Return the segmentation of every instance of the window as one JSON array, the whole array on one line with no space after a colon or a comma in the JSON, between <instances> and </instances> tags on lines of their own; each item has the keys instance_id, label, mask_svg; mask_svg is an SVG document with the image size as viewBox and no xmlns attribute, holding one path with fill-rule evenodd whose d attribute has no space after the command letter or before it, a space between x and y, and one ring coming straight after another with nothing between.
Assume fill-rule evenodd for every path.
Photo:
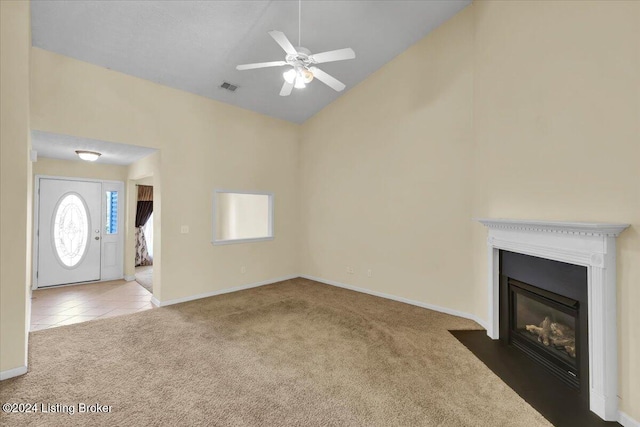
<instances>
[{"instance_id":1,"label":"window","mask_svg":"<svg viewBox=\"0 0 640 427\"><path fill-rule=\"evenodd\" d=\"M55 252L60 262L65 266L69 268L75 267L84 257L87 247L89 236L89 225L87 209L84 202L77 193L68 193L60 199L55 210L53 226L52 230Z\"/></svg>"},{"instance_id":2,"label":"window","mask_svg":"<svg viewBox=\"0 0 640 427\"><path fill-rule=\"evenodd\" d=\"M106 213L105 230L105 234L118 234L118 191L106 191Z\"/></svg>"},{"instance_id":3,"label":"window","mask_svg":"<svg viewBox=\"0 0 640 427\"><path fill-rule=\"evenodd\" d=\"M239 192L214 190L214 211L213 244L223 244L269 240L273 239L273 194L256 192Z\"/></svg>"}]
</instances>

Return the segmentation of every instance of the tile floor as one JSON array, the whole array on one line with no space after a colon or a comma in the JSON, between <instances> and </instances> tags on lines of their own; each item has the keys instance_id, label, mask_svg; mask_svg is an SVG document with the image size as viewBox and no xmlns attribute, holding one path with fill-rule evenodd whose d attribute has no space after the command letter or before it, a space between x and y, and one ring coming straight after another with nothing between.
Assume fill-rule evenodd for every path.
<instances>
[{"instance_id":1,"label":"tile floor","mask_svg":"<svg viewBox=\"0 0 640 427\"><path fill-rule=\"evenodd\" d=\"M123 280L107 282L67 286L32 291L31 322L31 331L83 322L101 318L111 317L151 309L155 307L151 302L152 294L136 282L127 282Z\"/></svg>"}]
</instances>

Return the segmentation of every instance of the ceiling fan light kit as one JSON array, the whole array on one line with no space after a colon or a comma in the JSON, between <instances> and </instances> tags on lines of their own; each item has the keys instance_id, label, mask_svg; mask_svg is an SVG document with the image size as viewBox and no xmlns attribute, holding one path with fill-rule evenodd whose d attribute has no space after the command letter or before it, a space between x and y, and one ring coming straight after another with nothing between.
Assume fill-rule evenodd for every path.
<instances>
[{"instance_id":1,"label":"ceiling fan light kit","mask_svg":"<svg viewBox=\"0 0 640 427\"><path fill-rule=\"evenodd\" d=\"M284 61L277 61L239 65L235 68L238 70L247 70L261 68L283 66L290 65L292 68L283 73L284 83L280 92L280 96L289 96L294 88L302 89L315 78L338 92L342 91L346 86L338 80L315 66L317 64L351 59L355 58L355 52L350 48L341 49L319 53L314 55L307 49L303 47L294 47L284 33L276 30L272 30L267 33L279 44L286 54ZM299 37L300 35L300 16L299 18ZM300 12L300 1L299 3L299 14Z\"/></svg>"},{"instance_id":2,"label":"ceiling fan light kit","mask_svg":"<svg viewBox=\"0 0 640 427\"><path fill-rule=\"evenodd\" d=\"M301 68L293 68L283 73L283 76L286 82L290 84L295 83L294 87L298 88L299 86L304 87L306 86L304 84L310 83L314 77L312 72L307 69Z\"/></svg>"}]
</instances>

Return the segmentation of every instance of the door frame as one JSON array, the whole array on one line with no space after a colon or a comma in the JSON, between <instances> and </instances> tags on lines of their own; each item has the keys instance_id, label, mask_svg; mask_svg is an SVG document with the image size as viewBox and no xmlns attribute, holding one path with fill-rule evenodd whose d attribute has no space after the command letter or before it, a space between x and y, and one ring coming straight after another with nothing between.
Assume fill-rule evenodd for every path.
<instances>
[{"instance_id":1,"label":"door frame","mask_svg":"<svg viewBox=\"0 0 640 427\"><path fill-rule=\"evenodd\" d=\"M86 178L44 175L38 174L34 176L34 190L33 213L32 236L33 240L31 290L39 290L38 282L39 244L38 226L40 217L39 207L40 185L41 179L49 179L65 181L75 181L101 183L103 194L106 187L115 188L122 193L121 204L118 210L118 246L120 270L117 277L111 277L104 279L102 274L105 251L101 250L100 263L100 279L96 281L72 283L43 287L48 288L76 285L90 283L98 283L104 281L118 280L124 278L124 245L126 229L124 213L126 209L126 188L123 181L94 179L95 178ZM104 227L105 215L105 200L101 196L100 221L101 231ZM104 241L101 238L101 247Z\"/></svg>"}]
</instances>

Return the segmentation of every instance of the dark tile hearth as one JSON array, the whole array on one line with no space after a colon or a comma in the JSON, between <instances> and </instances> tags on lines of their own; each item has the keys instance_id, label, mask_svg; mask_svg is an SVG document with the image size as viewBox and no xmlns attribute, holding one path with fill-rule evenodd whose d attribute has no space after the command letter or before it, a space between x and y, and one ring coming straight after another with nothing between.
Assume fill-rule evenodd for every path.
<instances>
[{"instance_id":1,"label":"dark tile hearth","mask_svg":"<svg viewBox=\"0 0 640 427\"><path fill-rule=\"evenodd\" d=\"M567 385L523 353L499 340L493 340L489 338L484 330L459 330L450 332L480 360L535 409L556 426L563 427L618 426L617 422L606 422L590 411L588 405L578 392Z\"/></svg>"}]
</instances>

